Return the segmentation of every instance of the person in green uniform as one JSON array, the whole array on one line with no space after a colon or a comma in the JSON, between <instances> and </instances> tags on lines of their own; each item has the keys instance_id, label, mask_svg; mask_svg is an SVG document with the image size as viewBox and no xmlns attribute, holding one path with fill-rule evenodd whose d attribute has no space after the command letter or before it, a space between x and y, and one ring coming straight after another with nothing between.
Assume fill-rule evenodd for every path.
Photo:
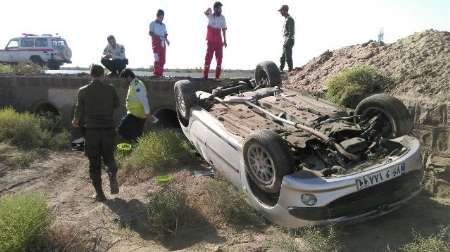
<instances>
[{"instance_id":1,"label":"person in green uniform","mask_svg":"<svg viewBox=\"0 0 450 252\"><path fill-rule=\"evenodd\" d=\"M295 30L295 24L294 20L289 14L289 9L288 5L284 5L278 10L285 19L284 25L283 28L283 39L284 37L283 50L282 55L280 59L280 70L283 71L286 63L287 63L288 67L288 71L293 71L292 49L294 45L295 39L294 40Z\"/></svg>"},{"instance_id":2,"label":"person in green uniform","mask_svg":"<svg viewBox=\"0 0 450 252\"><path fill-rule=\"evenodd\" d=\"M73 127L78 128L83 127L85 131L85 154L89 160L89 171L93 186L96 192L95 199L102 202L106 200L102 187L101 170L101 165L102 159L106 166L109 177L111 194L115 194L119 193L119 189L116 177L117 167L114 157L115 143L115 125L113 117L114 110L119 107L119 99L115 89L112 85L103 83L104 69L99 65L92 65L90 70L91 82L87 85L80 88L78 92L74 117L72 123Z\"/></svg>"},{"instance_id":3,"label":"person in green uniform","mask_svg":"<svg viewBox=\"0 0 450 252\"><path fill-rule=\"evenodd\" d=\"M118 128L118 132L120 136L126 140L131 142L135 142L143 133L144 126L147 118L151 117L150 109L146 87L144 83L135 76L134 72L130 69L124 69L121 74L120 77L124 79L128 85L128 91L126 100L126 104L127 114L122 120Z\"/></svg>"}]
</instances>

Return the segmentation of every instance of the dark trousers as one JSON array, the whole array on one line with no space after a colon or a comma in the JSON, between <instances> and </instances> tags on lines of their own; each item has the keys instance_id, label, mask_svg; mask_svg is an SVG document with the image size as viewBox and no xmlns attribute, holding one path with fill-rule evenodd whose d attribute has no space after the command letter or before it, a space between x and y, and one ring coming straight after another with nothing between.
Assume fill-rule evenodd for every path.
<instances>
[{"instance_id":1,"label":"dark trousers","mask_svg":"<svg viewBox=\"0 0 450 252\"><path fill-rule=\"evenodd\" d=\"M136 141L143 133L144 126L146 120L132 115L133 114L127 114L121 121L121 122L118 128L118 132L122 138L123 138L128 141Z\"/></svg>"},{"instance_id":2,"label":"dark trousers","mask_svg":"<svg viewBox=\"0 0 450 252\"><path fill-rule=\"evenodd\" d=\"M101 62L111 73L119 75L124 68L125 70L127 63L128 63L126 59L116 59L102 58Z\"/></svg>"},{"instance_id":3,"label":"dark trousers","mask_svg":"<svg viewBox=\"0 0 450 252\"><path fill-rule=\"evenodd\" d=\"M94 187L97 192L101 191L102 186L101 173L101 165L102 159L107 169L108 175L111 177L115 177L117 172L117 167L114 156L115 144L115 131L112 127L111 129L85 129L85 154L89 160L89 171L91 180Z\"/></svg>"},{"instance_id":4,"label":"dark trousers","mask_svg":"<svg viewBox=\"0 0 450 252\"><path fill-rule=\"evenodd\" d=\"M292 50L292 49L294 45L294 39L287 39L284 44L283 46L283 50L282 55L280 59L280 70L283 71L285 66L285 63L287 63L288 67L289 72L290 71L293 69Z\"/></svg>"}]
</instances>

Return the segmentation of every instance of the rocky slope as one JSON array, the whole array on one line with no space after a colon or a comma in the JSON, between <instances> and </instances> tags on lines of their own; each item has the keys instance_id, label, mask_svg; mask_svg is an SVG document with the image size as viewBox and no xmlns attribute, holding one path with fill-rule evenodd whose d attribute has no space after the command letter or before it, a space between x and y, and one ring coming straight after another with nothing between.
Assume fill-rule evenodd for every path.
<instances>
[{"instance_id":1,"label":"rocky slope","mask_svg":"<svg viewBox=\"0 0 450 252\"><path fill-rule=\"evenodd\" d=\"M385 44L372 41L331 51L327 51L311 60L305 65L290 73L285 83L285 87L320 95L324 92L326 80L338 73L344 68L356 65L371 65L392 79L394 83L385 91L393 95L417 97L426 100L432 99L441 102L450 102L450 32L431 30L427 30L407 37L390 44Z\"/></svg>"}]
</instances>

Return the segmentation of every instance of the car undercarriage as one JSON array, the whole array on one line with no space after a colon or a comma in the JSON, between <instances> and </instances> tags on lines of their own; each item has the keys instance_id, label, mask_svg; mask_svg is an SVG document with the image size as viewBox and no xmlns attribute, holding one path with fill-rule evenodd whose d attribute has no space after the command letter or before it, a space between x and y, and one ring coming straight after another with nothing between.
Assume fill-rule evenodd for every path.
<instances>
[{"instance_id":1,"label":"car undercarriage","mask_svg":"<svg viewBox=\"0 0 450 252\"><path fill-rule=\"evenodd\" d=\"M215 88L211 92L197 91L190 81L180 81L175 86L175 92L178 116L184 132L209 163L220 163L243 175L241 185L251 191L250 197L255 197L254 205L273 217L271 219L283 219L279 215L287 212L291 215L304 220L315 209L303 209L314 206L325 214L309 218L316 221L327 219L356 216L360 210L362 215L385 205L390 210L397 203L408 199L420 191L420 182L422 175L419 145L417 139L408 135L412 129L412 123L407 108L396 98L383 94L374 94L360 101L355 109L343 108L319 98L282 88L275 64L265 62L257 67L254 80L246 80ZM369 191L378 199L368 201L361 198L362 206L344 210L339 202L353 201L360 195L367 195ZM382 196L386 186L394 188L398 197ZM341 209L332 215L331 209ZM295 200L298 194L302 200ZM193 126L200 122L201 127ZM233 145L231 149L226 146Z\"/></svg>"}]
</instances>

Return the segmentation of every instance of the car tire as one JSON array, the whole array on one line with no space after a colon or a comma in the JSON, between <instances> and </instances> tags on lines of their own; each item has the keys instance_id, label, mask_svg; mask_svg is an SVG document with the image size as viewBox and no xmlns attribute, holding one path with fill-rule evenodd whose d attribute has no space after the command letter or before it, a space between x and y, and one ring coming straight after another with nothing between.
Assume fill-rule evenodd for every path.
<instances>
[{"instance_id":1,"label":"car tire","mask_svg":"<svg viewBox=\"0 0 450 252\"><path fill-rule=\"evenodd\" d=\"M60 70L60 65L61 67L60 63L54 62L48 62L47 65L48 69L53 70Z\"/></svg>"},{"instance_id":2,"label":"car tire","mask_svg":"<svg viewBox=\"0 0 450 252\"><path fill-rule=\"evenodd\" d=\"M410 115L408 110L404 104L398 99L394 97L383 94L375 94L364 99L358 104L355 110L355 115L360 115L359 119L357 119L357 123L367 119L374 115L374 113L382 113L390 123L390 132L386 133L385 137L393 138L409 134L413 127L413 123Z\"/></svg>"},{"instance_id":3,"label":"car tire","mask_svg":"<svg viewBox=\"0 0 450 252\"><path fill-rule=\"evenodd\" d=\"M289 152L289 148L287 143L281 136L270 130L266 130L250 135L246 140L243 147L243 153L246 172L251 180L256 184L256 186L265 192L270 193L277 193L280 191L283 177L293 172L293 163ZM266 167L260 167L262 163Z\"/></svg>"},{"instance_id":4,"label":"car tire","mask_svg":"<svg viewBox=\"0 0 450 252\"><path fill-rule=\"evenodd\" d=\"M177 116L178 116L180 122L186 127L189 123L191 111L190 111L192 106L195 105L196 101L195 93L195 89L192 82L188 80L180 80L175 83L174 88L175 99Z\"/></svg>"},{"instance_id":5,"label":"car tire","mask_svg":"<svg viewBox=\"0 0 450 252\"><path fill-rule=\"evenodd\" d=\"M30 61L34 64L38 65L42 67L44 64L44 63L40 56L37 56L35 55L30 57Z\"/></svg>"},{"instance_id":6,"label":"car tire","mask_svg":"<svg viewBox=\"0 0 450 252\"><path fill-rule=\"evenodd\" d=\"M279 69L277 65L273 62L269 61L264 61L266 62L262 62L257 65L254 73L255 83L256 87L272 87L277 86L281 87L282 83L281 74Z\"/></svg>"}]
</instances>

